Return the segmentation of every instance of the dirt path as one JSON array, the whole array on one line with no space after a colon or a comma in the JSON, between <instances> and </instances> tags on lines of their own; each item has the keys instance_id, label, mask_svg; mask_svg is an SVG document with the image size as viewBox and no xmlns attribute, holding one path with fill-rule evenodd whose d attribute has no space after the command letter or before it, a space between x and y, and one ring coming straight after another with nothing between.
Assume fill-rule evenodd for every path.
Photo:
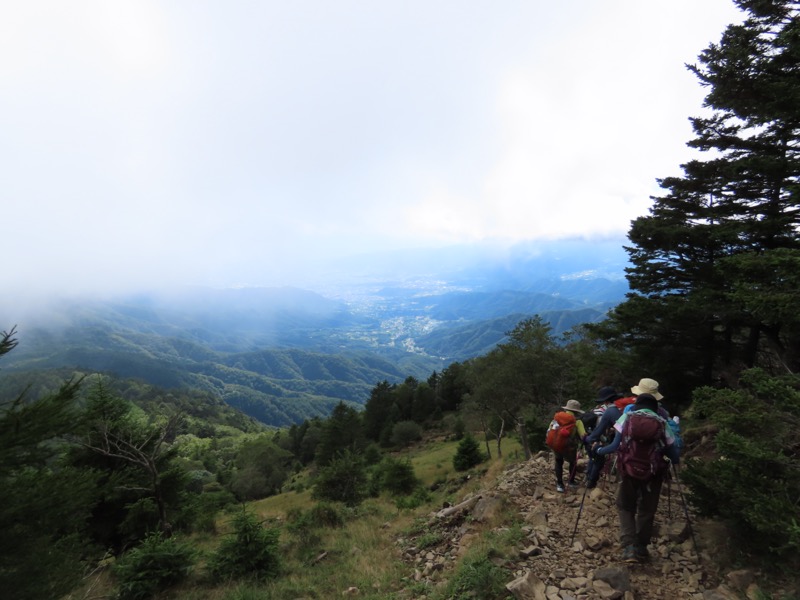
<instances>
[{"instance_id":1,"label":"dirt path","mask_svg":"<svg viewBox=\"0 0 800 600\"><path fill-rule=\"evenodd\" d=\"M718 575L706 565L711 563L707 556L698 557L687 521L685 507L675 484L664 485L656 521L657 531L650 546L651 560L645 564L626 564L621 561L617 512L614 502L616 485L604 477L598 487L588 491L583 487L568 489L566 493L556 493L551 455L542 452L534 458L505 472L497 487L518 509L530 527L530 556L520 562L515 572L518 577L527 579L529 589L540 590L544 586L542 598L565 600L569 598L633 598L637 600L676 599L701 600L709 596L703 593L716 589L719 583Z\"/></svg>"},{"instance_id":2,"label":"dirt path","mask_svg":"<svg viewBox=\"0 0 800 600\"><path fill-rule=\"evenodd\" d=\"M498 521L494 516L512 506L522 519L525 538L515 556L499 559L499 565L509 572L508 590L516 600L599 600L604 599L647 600L754 600L764 597L755 582L756 575L751 569L720 573L718 567L723 537L711 542L713 528L700 525L683 500L677 483L664 484L649 551L651 556L649 562L633 564L622 562L617 512L615 504L616 484L605 476L593 491L578 486L563 493L556 492L552 453L541 452L530 460L511 466L500 475L493 487L465 497L456 505L431 514L426 533L437 532L435 548L420 543L423 536L397 539L403 559L412 571L411 580L437 587L447 580L459 559L480 536L486 525ZM579 467L578 482L582 481L585 464L584 460ZM427 597L414 595L415 600Z\"/></svg>"}]
</instances>

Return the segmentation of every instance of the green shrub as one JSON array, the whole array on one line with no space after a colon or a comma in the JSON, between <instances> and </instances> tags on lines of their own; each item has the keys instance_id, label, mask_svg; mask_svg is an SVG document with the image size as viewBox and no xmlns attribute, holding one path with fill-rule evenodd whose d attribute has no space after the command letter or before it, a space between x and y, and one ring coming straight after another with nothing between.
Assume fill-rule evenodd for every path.
<instances>
[{"instance_id":1,"label":"green shrub","mask_svg":"<svg viewBox=\"0 0 800 600\"><path fill-rule=\"evenodd\" d=\"M719 428L715 441L718 457L714 459L688 460L682 476L689 488L689 499L702 515L721 518L730 522L742 548L759 553L788 556L800 553L800 508L796 501L800 494L800 457L794 449L800 447L800 435L796 423L800 410L800 391L796 377L785 378L771 377L759 370L754 369L743 373L738 391L702 388L695 391L692 411L699 418L708 420Z\"/></svg>"},{"instance_id":2,"label":"green shrub","mask_svg":"<svg viewBox=\"0 0 800 600\"><path fill-rule=\"evenodd\" d=\"M477 555L467 556L459 566L445 588L444 597L450 600L494 600L507 597L505 585L509 577L502 569L494 564L486 552Z\"/></svg>"},{"instance_id":3,"label":"green shrub","mask_svg":"<svg viewBox=\"0 0 800 600\"><path fill-rule=\"evenodd\" d=\"M364 461L367 465L374 465L380 462L382 458L382 453L380 449L377 444L373 443L367 446L362 454Z\"/></svg>"},{"instance_id":4,"label":"green shrub","mask_svg":"<svg viewBox=\"0 0 800 600\"><path fill-rule=\"evenodd\" d=\"M191 529L195 531L210 532L215 532L216 528L216 516L218 512L231 505L235 502L235 498L228 490L221 490L206 492L194 496L190 504L187 509L190 513Z\"/></svg>"},{"instance_id":5,"label":"green shrub","mask_svg":"<svg viewBox=\"0 0 800 600\"><path fill-rule=\"evenodd\" d=\"M397 422L392 428L390 439L392 445L399 448L403 448L422 438L422 429L420 425L413 421L407 421Z\"/></svg>"},{"instance_id":6,"label":"green shrub","mask_svg":"<svg viewBox=\"0 0 800 600\"><path fill-rule=\"evenodd\" d=\"M412 493L419 484L412 465L409 459L400 460L390 456L386 456L377 467L374 474L379 483L380 489L387 491L391 494L407 495Z\"/></svg>"},{"instance_id":7,"label":"green shrub","mask_svg":"<svg viewBox=\"0 0 800 600\"><path fill-rule=\"evenodd\" d=\"M320 469L312 495L315 499L321 499L344 503L349 506L356 506L368 496L368 480L365 466L363 460L357 455L348 450L341 453L326 466Z\"/></svg>"},{"instance_id":8,"label":"green shrub","mask_svg":"<svg viewBox=\"0 0 800 600\"><path fill-rule=\"evenodd\" d=\"M118 599L123 600L138 600L149 599L158 592L185 579L194 567L195 553L188 544L179 541L175 538L164 538L159 534L153 533L147 535L141 544L124 554L114 567L113 571L118 580Z\"/></svg>"},{"instance_id":9,"label":"green shrub","mask_svg":"<svg viewBox=\"0 0 800 600\"><path fill-rule=\"evenodd\" d=\"M405 509L412 510L431 501L431 495L424 487L417 487L412 494L395 499L395 503L398 509Z\"/></svg>"},{"instance_id":10,"label":"green shrub","mask_svg":"<svg viewBox=\"0 0 800 600\"><path fill-rule=\"evenodd\" d=\"M549 447L547 446L545 441L550 422L549 418L545 420L539 419L526 419L525 423L529 447L532 452L545 451L549 451Z\"/></svg>"},{"instance_id":11,"label":"green shrub","mask_svg":"<svg viewBox=\"0 0 800 600\"><path fill-rule=\"evenodd\" d=\"M435 531L427 531L418 538L416 539L415 544L419 549L425 549L437 546L444 541L444 537L442 533Z\"/></svg>"},{"instance_id":12,"label":"green shrub","mask_svg":"<svg viewBox=\"0 0 800 600\"><path fill-rule=\"evenodd\" d=\"M318 531L319 526L313 522L310 512L305 512L299 509L291 509L287 515L286 531L291 535L296 547L299 551L301 555L301 560L307 560L316 553L316 548L320 545L321 537Z\"/></svg>"},{"instance_id":13,"label":"green shrub","mask_svg":"<svg viewBox=\"0 0 800 600\"><path fill-rule=\"evenodd\" d=\"M453 435L455 440L460 440L464 438L466 428L462 417L460 415L455 418L453 425Z\"/></svg>"},{"instance_id":14,"label":"green shrub","mask_svg":"<svg viewBox=\"0 0 800 600\"><path fill-rule=\"evenodd\" d=\"M336 505L328 502L317 502L309 511L309 517L311 521L315 526L322 527L336 528L344 525L345 517Z\"/></svg>"},{"instance_id":15,"label":"green shrub","mask_svg":"<svg viewBox=\"0 0 800 600\"><path fill-rule=\"evenodd\" d=\"M486 458L480 449L479 442L471 434L467 433L459 443L456 453L453 459L453 465L456 471L466 471L481 463Z\"/></svg>"},{"instance_id":16,"label":"green shrub","mask_svg":"<svg viewBox=\"0 0 800 600\"><path fill-rule=\"evenodd\" d=\"M223 541L209 561L209 572L216 581L223 581L247 577L257 580L264 580L277 576L280 568L279 531L274 528L265 528L252 513L242 512L233 519L234 533Z\"/></svg>"}]
</instances>

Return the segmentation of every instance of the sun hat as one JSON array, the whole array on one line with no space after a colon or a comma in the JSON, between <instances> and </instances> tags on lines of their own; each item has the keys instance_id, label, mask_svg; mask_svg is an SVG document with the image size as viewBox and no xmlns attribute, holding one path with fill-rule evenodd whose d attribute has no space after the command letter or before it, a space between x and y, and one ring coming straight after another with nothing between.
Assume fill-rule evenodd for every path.
<instances>
[{"instance_id":1,"label":"sun hat","mask_svg":"<svg viewBox=\"0 0 800 600\"><path fill-rule=\"evenodd\" d=\"M581 410L581 406L578 400L571 399L567 401L566 405L561 407L563 410L580 413L585 412Z\"/></svg>"},{"instance_id":2,"label":"sun hat","mask_svg":"<svg viewBox=\"0 0 800 600\"><path fill-rule=\"evenodd\" d=\"M643 393L638 396L634 405L633 410L648 409L654 412L658 412L658 402L654 395L647 393Z\"/></svg>"},{"instance_id":3,"label":"sun hat","mask_svg":"<svg viewBox=\"0 0 800 600\"><path fill-rule=\"evenodd\" d=\"M659 402L664 396L658 392L659 385L657 381L649 378L642 378L637 385L632 387L631 390L635 395L646 394L650 394Z\"/></svg>"},{"instance_id":4,"label":"sun hat","mask_svg":"<svg viewBox=\"0 0 800 600\"><path fill-rule=\"evenodd\" d=\"M599 389L597 399L595 402L598 404L609 402L616 400L622 397L622 394L618 393L612 386L604 386Z\"/></svg>"}]
</instances>

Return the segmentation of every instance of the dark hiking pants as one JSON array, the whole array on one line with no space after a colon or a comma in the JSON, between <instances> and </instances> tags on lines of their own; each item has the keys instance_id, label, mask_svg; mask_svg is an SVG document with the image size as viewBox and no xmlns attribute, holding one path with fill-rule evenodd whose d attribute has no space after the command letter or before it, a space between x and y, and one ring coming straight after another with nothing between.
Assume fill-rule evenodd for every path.
<instances>
[{"instance_id":1,"label":"dark hiking pants","mask_svg":"<svg viewBox=\"0 0 800 600\"><path fill-rule=\"evenodd\" d=\"M594 455L590 461L587 470L587 480L590 487L596 485L600 477L606 461L607 456Z\"/></svg>"},{"instance_id":2,"label":"dark hiking pants","mask_svg":"<svg viewBox=\"0 0 800 600\"><path fill-rule=\"evenodd\" d=\"M634 546L638 548L645 549L649 543L652 535L654 521L663 481L663 476L656 476L647 483L622 474L616 501L620 523L620 539L623 547Z\"/></svg>"},{"instance_id":3,"label":"dark hiking pants","mask_svg":"<svg viewBox=\"0 0 800 600\"><path fill-rule=\"evenodd\" d=\"M570 483L574 482L577 464L576 465L577 457L577 449L573 451L562 454L554 452L555 462L555 473L557 484L562 486L564 485L563 476L563 469L565 460L569 466L569 481Z\"/></svg>"}]
</instances>

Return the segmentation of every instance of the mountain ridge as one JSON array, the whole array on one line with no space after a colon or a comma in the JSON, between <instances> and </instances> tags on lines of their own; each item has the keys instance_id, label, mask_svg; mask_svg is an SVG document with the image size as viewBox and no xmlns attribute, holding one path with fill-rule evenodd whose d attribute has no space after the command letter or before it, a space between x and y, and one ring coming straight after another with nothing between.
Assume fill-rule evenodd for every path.
<instances>
[{"instance_id":1,"label":"mountain ridge","mask_svg":"<svg viewBox=\"0 0 800 600\"><path fill-rule=\"evenodd\" d=\"M578 253L566 257L520 250L515 258L484 257L473 263L453 250L439 269L420 269L410 257L405 267L381 278L365 269L360 277L319 291L294 287L185 288L105 298L50 300L48 310L18 324L19 346L3 367L12 371L73 367L137 378L162 387L194 386L216 394L272 425L284 425L313 416L325 416L339 401L363 406L376 383L398 383L411 376L421 380L453 363L489 353L519 321L539 314L557 336L578 324L600 320L628 292L622 265L608 259L609 246L593 254L588 243ZM616 274L620 277L596 277L598 272Z\"/></svg>"}]
</instances>

